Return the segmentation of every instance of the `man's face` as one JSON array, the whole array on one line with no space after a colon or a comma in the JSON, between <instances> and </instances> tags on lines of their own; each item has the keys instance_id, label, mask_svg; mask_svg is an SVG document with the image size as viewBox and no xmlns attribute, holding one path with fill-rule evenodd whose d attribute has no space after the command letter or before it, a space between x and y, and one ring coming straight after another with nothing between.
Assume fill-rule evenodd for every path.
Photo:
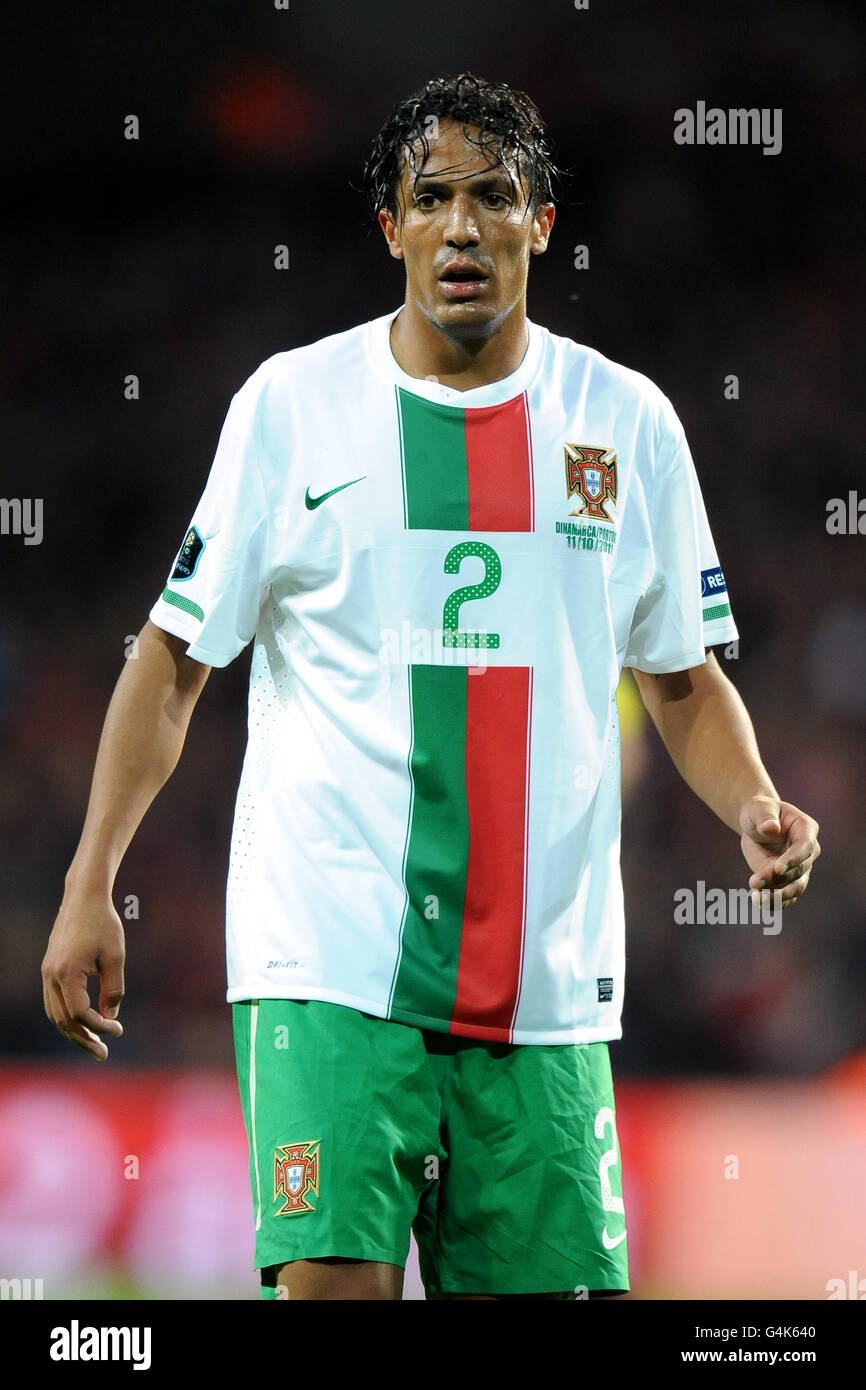
<instances>
[{"instance_id":1,"label":"man's face","mask_svg":"<svg viewBox=\"0 0 866 1390\"><path fill-rule=\"evenodd\" d=\"M431 323L453 338L466 339L490 336L517 305L524 303L530 254L544 252L555 216L552 204L543 205L534 215L527 210L526 189L520 182L515 164L509 166L510 174L464 136L460 122L442 119L436 134L428 139L431 153L418 174L405 160L398 197L398 218L383 210L378 216L393 256L406 261L407 295ZM420 164L422 146L416 143L416 161ZM472 137L478 139L478 129L469 127Z\"/></svg>"}]
</instances>

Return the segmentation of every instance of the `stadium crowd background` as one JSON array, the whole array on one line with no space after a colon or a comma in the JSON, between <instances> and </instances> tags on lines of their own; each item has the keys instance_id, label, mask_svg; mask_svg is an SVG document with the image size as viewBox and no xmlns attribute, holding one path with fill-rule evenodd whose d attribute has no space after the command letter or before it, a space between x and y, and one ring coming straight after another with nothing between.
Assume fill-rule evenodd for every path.
<instances>
[{"instance_id":1,"label":"stadium crowd background","mask_svg":"<svg viewBox=\"0 0 866 1390\"><path fill-rule=\"evenodd\" d=\"M281 12L222 2L192 10L157 4L110 14L88 3L58 14L19 52L8 79L16 126L1 152L11 213L2 226L4 496L44 499L43 543L3 535L0 622L0 864L5 968L0 973L0 1046L7 1057L91 1067L44 1019L38 970L81 826L99 731L126 650L162 586L204 483L230 396L264 358L396 308L404 283L354 190L369 141L396 101L435 72L464 67L527 89L550 127L561 163L572 167L548 254L531 265L529 316L647 374L671 397L689 436L741 636L738 655L722 659L754 716L763 753L782 794L820 819L824 852L808 893L775 936L753 926L676 925L676 889L746 884L739 844L681 782L651 730L625 813L623 864L629 929L624 1039L611 1050L616 1075L814 1075L864 1046L864 756L866 725L866 537L827 534L826 501L863 485L861 238L851 197L858 175L860 41L850 7L810 4L612 4L580 12L560 4L459 7L460 46L443 15L404 10L337 4ZM116 906L135 895L139 919L127 920L128 988L114 1060L145 1065L232 1064L230 1013L225 1003L223 897L233 803L243 750L248 649L228 670L213 674L197 709L180 767L147 816L117 878ZM678 147L672 138L675 108L706 105L783 108L783 149ZM140 139L123 139L126 115L139 115ZM275 245L289 246L290 269L274 269ZM127 375L140 378L140 400L124 399ZM574 268L575 246L589 247L589 269ZM739 399L725 399L727 375L739 377Z\"/></svg>"}]
</instances>

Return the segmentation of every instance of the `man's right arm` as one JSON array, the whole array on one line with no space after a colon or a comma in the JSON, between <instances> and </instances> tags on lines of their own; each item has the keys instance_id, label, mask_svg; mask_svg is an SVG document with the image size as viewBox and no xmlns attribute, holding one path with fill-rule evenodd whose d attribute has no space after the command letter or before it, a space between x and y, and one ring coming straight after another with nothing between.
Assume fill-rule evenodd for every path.
<instances>
[{"instance_id":1,"label":"man's right arm","mask_svg":"<svg viewBox=\"0 0 866 1390\"><path fill-rule=\"evenodd\" d=\"M119 1036L123 1029L116 1017L124 991L123 972L125 949L123 926L111 900L114 880L123 857L147 809L176 766L183 747L191 715L211 668L186 656L187 642L160 629L148 618L137 639L137 655L129 658L114 690L101 734L82 837L66 876L64 895L42 966L44 1001L47 1015L65 1036L102 1061L109 1053L99 1034ZM91 1008L86 977L96 974L101 978L99 1009Z\"/></svg>"}]
</instances>

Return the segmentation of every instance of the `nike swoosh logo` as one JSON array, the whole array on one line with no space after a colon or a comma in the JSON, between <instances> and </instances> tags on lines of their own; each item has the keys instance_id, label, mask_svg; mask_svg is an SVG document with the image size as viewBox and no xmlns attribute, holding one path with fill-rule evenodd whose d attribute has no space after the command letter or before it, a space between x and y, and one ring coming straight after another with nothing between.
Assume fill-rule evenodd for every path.
<instances>
[{"instance_id":1,"label":"nike swoosh logo","mask_svg":"<svg viewBox=\"0 0 866 1390\"><path fill-rule=\"evenodd\" d=\"M611 1239L608 1235L607 1228L605 1227L602 1234L602 1243L607 1250L612 1250L618 1246L626 1237L626 1231L623 1231L616 1239Z\"/></svg>"},{"instance_id":2,"label":"nike swoosh logo","mask_svg":"<svg viewBox=\"0 0 866 1390\"><path fill-rule=\"evenodd\" d=\"M315 498L311 497L309 487L307 487L305 497L305 505L308 510L313 510L333 495L358 481L362 480L368 475L362 475L362 477L340 485Z\"/></svg>"}]
</instances>

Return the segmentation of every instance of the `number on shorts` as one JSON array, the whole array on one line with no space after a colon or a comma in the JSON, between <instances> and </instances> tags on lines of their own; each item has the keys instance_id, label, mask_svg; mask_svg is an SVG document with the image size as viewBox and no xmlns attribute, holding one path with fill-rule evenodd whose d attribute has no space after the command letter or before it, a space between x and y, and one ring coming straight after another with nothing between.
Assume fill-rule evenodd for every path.
<instances>
[{"instance_id":1,"label":"number on shorts","mask_svg":"<svg viewBox=\"0 0 866 1390\"><path fill-rule=\"evenodd\" d=\"M594 1130L597 1138L603 1139L606 1126L610 1125L613 1142L612 1146L604 1152L599 1162L599 1171L602 1199L604 1209L624 1215L624 1203L622 1198L613 1194L608 1170L619 1162L614 1112L608 1105L600 1109L595 1120Z\"/></svg>"}]
</instances>

